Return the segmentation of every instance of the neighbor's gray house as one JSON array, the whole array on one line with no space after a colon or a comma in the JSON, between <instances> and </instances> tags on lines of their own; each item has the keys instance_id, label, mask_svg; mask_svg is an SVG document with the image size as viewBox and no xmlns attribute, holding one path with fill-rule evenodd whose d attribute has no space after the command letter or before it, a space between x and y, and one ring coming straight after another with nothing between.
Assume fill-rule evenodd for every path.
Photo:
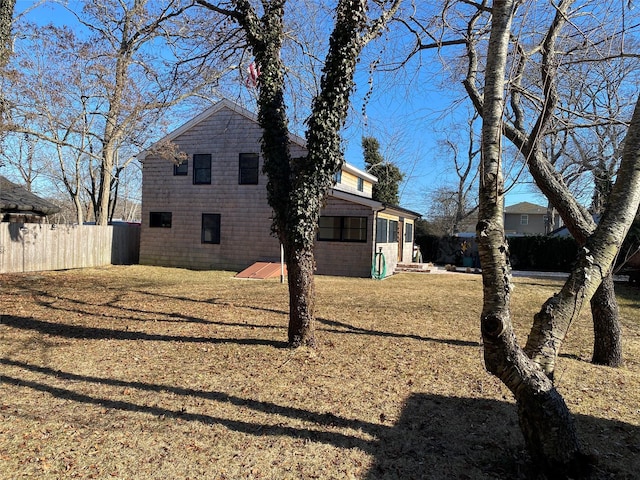
<instances>
[{"instance_id":1,"label":"neighbor's gray house","mask_svg":"<svg viewBox=\"0 0 640 480\"><path fill-rule=\"evenodd\" d=\"M548 208L528 202L521 202L504 208L504 227L506 235L545 235L562 226L561 220L559 215L548 216Z\"/></svg>"},{"instance_id":2,"label":"neighbor's gray house","mask_svg":"<svg viewBox=\"0 0 640 480\"><path fill-rule=\"evenodd\" d=\"M143 169L140 263L151 265L240 271L259 261L280 261L280 244L271 233L272 210L267 202L266 177L262 172L263 160L260 148L261 129L254 114L230 101L224 99L172 132L139 155ZM404 208L372 200L372 188L377 178L349 164L344 164L321 212L315 249L318 274L365 277L372 277L372 264L379 265L382 253L386 267L386 275L391 275L399 262L412 261L414 238L414 222L420 215ZM294 158L306 154L304 139L291 136L291 153ZM176 164L175 156L165 154L173 149L186 154L186 160Z\"/></svg>"}]
</instances>

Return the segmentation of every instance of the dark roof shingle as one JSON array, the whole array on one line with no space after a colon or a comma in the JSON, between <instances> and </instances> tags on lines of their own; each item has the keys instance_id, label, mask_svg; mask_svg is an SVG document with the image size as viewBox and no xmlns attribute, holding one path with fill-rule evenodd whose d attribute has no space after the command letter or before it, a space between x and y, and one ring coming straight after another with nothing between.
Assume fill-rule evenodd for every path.
<instances>
[{"instance_id":1,"label":"dark roof shingle","mask_svg":"<svg viewBox=\"0 0 640 480\"><path fill-rule=\"evenodd\" d=\"M58 212L62 209L52 203L28 191L24 188L10 181L4 177L0 175L0 212L5 213L32 213L42 215L50 215Z\"/></svg>"}]
</instances>

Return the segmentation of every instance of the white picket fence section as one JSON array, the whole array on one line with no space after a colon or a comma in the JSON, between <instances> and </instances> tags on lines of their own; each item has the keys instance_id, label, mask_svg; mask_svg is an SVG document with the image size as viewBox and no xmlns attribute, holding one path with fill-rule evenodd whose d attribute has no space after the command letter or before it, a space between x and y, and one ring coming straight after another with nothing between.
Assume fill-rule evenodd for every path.
<instances>
[{"instance_id":1,"label":"white picket fence section","mask_svg":"<svg viewBox=\"0 0 640 480\"><path fill-rule=\"evenodd\" d=\"M101 266L113 264L133 264L138 262L139 250L140 226L133 224L106 226L84 225L42 224L0 223L0 273L10 273L68 269Z\"/></svg>"}]
</instances>

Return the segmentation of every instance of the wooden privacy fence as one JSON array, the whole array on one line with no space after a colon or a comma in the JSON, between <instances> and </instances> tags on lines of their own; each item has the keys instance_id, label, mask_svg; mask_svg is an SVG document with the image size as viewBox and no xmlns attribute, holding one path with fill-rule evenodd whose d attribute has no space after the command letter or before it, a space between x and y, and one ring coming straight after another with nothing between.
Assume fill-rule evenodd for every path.
<instances>
[{"instance_id":1,"label":"wooden privacy fence","mask_svg":"<svg viewBox=\"0 0 640 480\"><path fill-rule=\"evenodd\" d=\"M139 258L140 226L136 224L128 224L104 226L88 225L36 224L9 223L0 223L0 273L8 273L68 269L101 266L113 264L136 264Z\"/></svg>"}]
</instances>

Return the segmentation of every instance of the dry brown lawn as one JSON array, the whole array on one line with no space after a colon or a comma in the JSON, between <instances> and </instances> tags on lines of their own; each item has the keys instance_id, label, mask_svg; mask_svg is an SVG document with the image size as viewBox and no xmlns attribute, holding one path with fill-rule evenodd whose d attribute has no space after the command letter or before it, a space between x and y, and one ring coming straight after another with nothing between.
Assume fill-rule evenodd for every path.
<instances>
[{"instance_id":1,"label":"dry brown lawn","mask_svg":"<svg viewBox=\"0 0 640 480\"><path fill-rule=\"evenodd\" d=\"M278 281L235 280L232 272L198 272L176 269L133 266L18 275L1 275L0 366L0 478L239 479L495 479L526 478L528 468L511 394L483 368L478 320L481 302L481 278L477 275L458 274L442 275L400 274L384 281L327 277L317 277L318 349L286 349L287 291ZM556 383L575 416L581 437L599 460L599 478L640 479L640 292L621 285L618 290L624 326L626 364L619 370L589 364L592 336L588 311L575 322L559 362ZM520 338L523 342L533 313L560 285L552 280L515 279L514 318Z\"/></svg>"}]
</instances>

